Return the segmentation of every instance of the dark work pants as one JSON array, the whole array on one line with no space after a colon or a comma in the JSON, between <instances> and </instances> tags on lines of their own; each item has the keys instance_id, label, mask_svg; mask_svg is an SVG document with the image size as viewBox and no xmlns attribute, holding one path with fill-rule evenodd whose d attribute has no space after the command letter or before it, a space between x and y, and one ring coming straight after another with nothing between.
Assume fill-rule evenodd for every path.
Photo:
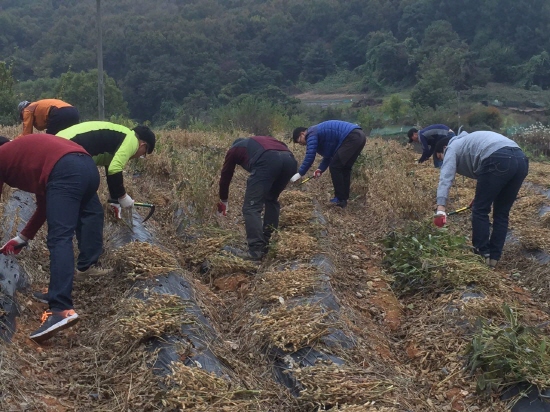
<instances>
[{"instance_id":1,"label":"dark work pants","mask_svg":"<svg viewBox=\"0 0 550 412\"><path fill-rule=\"evenodd\" d=\"M89 155L78 153L65 155L58 161L50 174L46 190L46 215L48 226L47 243L50 254L50 280L48 293L50 309L59 311L69 309L73 307L71 296L74 272L73 237L76 231L80 254L78 258L79 267L85 268L96 262L102 252L103 210L97 195L100 180L98 170L93 160Z\"/></svg>"},{"instance_id":2,"label":"dark work pants","mask_svg":"<svg viewBox=\"0 0 550 412\"><path fill-rule=\"evenodd\" d=\"M509 223L509 213L524 180L528 173L528 160L520 148L506 147L496 151L482 162L478 175L475 196L472 209L472 244L480 255L496 260L500 259L504 245ZM491 234L489 216L492 205L493 209L493 225Z\"/></svg>"},{"instance_id":3,"label":"dark work pants","mask_svg":"<svg viewBox=\"0 0 550 412\"><path fill-rule=\"evenodd\" d=\"M254 256L260 256L264 254L272 232L278 228L280 209L278 198L280 194L284 189L292 176L297 172L297 163L291 152L268 150L255 162L248 180L242 209L245 225L249 252ZM262 224L261 214L265 204L264 220Z\"/></svg>"},{"instance_id":4,"label":"dark work pants","mask_svg":"<svg viewBox=\"0 0 550 412\"><path fill-rule=\"evenodd\" d=\"M329 166L336 199L348 201L350 193L351 171L353 166L366 143L366 137L364 133L361 129L354 129L349 133L340 146L333 157Z\"/></svg>"},{"instance_id":5,"label":"dark work pants","mask_svg":"<svg viewBox=\"0 0 550 412\"><path fill-rule=\"evenodd\" d=\"M55 135L60 131L79 123L79 114L78 110L74 107L63 107L61 108L51 107L48 116L46 129L46 133L50 134Z\"/></svg>"}]
</instances>

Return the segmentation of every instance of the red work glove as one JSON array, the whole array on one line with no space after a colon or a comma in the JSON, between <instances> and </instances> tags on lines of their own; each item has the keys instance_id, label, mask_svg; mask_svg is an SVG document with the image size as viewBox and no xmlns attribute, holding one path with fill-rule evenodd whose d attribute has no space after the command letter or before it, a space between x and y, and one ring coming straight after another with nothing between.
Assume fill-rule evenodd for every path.
<instances>
[{"instance_id":1,"label":"red work glove","mask_svg":"<svg viewBox=\"0 0 550 412\"><path fill-rule=\"evenodd\" d=\"M434 225L441 228L442 227L446 224L446 218L447 216L445 212L443 211L437 211L435 216L434 217Z\"/></svg>"},{"instance_id":2,"label":"red work glove","mask_svg":"<svg viewBox=\"0 0 550 412\"><path fill-rule=\"evenodd\" d=\"M0 249L0 253L2 253L5 255L16 255L20 253L23 247L28 245L27 241L23 240L20 236L16 236L9 241Z\"/></svg>"},{"instance_id":3,"label":"red work glove","mask_svg":"<svg viewBox=\"0 0 550 412\"><path fill-rule=\"evenodd\" d=\"M221 199L217 206L217 212L218 216L227 216L228 208L228 201L221 201Z\"/></svg>"},{"instance_id":4,"label":"red work glove","mask_svg":"<svg viewBox=\"0 0 550 412\"><path fill-rule=\"evenodd\" d=\"M315 171L313 177L316 178L322 177L321 176L323 173L324 172L319 169L318 169L316 170Z\"/></svg>"}]
</instances>

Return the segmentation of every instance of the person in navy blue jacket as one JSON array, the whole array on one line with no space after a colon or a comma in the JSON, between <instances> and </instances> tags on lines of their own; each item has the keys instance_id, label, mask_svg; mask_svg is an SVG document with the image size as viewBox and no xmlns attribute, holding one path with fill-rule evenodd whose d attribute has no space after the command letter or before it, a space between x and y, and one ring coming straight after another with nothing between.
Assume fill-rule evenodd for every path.
<instances>
[{"instance_id":1,"label":"person in navy blue jacket","mask_svg":"<svg viewBox=\"0 0 550 412\"><path fill-rule=\"evenodd\" d=\"M435 148L437 143L442 139L448 137L453 137L456 135L451 128L443 124L434 124L420 130L412 127L408 132L409 143L416 142L420 142L422 146L423 150L421 157L417 161L418 163L422 163L429 159L433 155L434 168L440 168L443 162L437 158L435 154Z\"/></svg>"},{"instance_id":2,"label":"person in navy blue jacket","mask_svg":"<svg viewBox=\"0 0 550 412\"><path fill-rule=\"evenodd\" d=\"M335 196L330 203L345 209L350 193L351 170L366 143L366 137L359 125L337 120L329 120L307 128L298 126L293 132L293 142L307 146L304 160L297 173L292 177L291 182L295 182L306 174L314 162L317 152L324 158L314 173L314 177L318 178L330 167Z\"/></svg>"}]
</instances>

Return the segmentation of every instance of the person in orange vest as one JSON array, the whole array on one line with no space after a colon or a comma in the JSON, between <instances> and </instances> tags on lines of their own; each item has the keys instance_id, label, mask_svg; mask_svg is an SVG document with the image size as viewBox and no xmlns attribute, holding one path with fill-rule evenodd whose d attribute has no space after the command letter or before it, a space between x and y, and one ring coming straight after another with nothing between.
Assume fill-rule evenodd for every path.
<instances>
[{"instance_id":1,"label":"person in orange vest","mask_svg":"<svg viewBox=\"0 0 550 412\"><path fill-rule=\"evenodd\" d=\"M44 130L48 134L55 135L60 131L79 123L79 113L77 109L71 105L61 100L55 99L43 99L35 102L23 101L19 103L18 108L20 119L23 123L23 130L21 136L33 133L33 127L40 131Z\"/></svg>"}]
</instances>

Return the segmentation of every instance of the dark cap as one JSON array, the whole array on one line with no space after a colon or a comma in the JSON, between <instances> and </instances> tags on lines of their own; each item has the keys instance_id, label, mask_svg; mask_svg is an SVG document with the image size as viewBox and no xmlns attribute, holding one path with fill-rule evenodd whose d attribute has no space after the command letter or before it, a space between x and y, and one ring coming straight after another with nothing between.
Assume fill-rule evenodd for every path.
<instances>
[{"instance_id":1,"label":"dark cap","mask_svg":"<svg viewBox=\"0 0 550 412\"><path fill-rule=\"evenodd\" d=\"M141 125L140 126L136 126L133 130L136 134L139 140L141 140L147 143L148 147L147 153L150 154L153 152L155 145L156 141L156 137L149 127Z\"/></svg>"},{"instance_id":2,"label":"dark cap","mask_svg":"<svg viewBox=\"0 0 550 412\"><path fill-rule=\"evenodd\" d=\"M408 132L407 135L409 139L409 143L412 143L413 141L412 136L419 131L415 128L411 128Z\"/></svg>"}]
</instances>

